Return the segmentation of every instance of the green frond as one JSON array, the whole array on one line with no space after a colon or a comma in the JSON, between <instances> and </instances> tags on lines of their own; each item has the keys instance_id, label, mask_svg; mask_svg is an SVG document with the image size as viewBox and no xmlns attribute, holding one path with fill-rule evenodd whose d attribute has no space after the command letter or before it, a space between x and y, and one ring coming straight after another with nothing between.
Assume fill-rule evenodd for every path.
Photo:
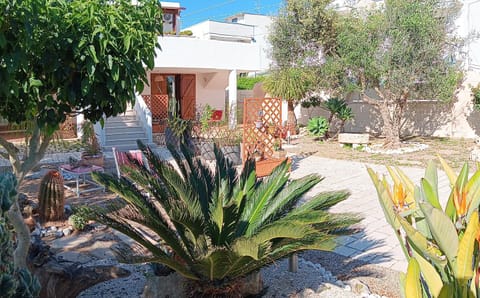
<instances>
[{"instance_id":1,"label":"green frond","mask_svg":"<svg viewBox=\"0 0 480 298\"><path fill-rule=\"evenodd\" d=\"M294 207L302 196L321 181L323 179L319 176L315 175L309 175L299 179L295 180L290 183L276 196L275 200L272 200L268 205L262 217L262 222L265 222L273 220L285 215L288 212Z\"/></svg>"},{"instance_id":2,"label":"green frond","mask_svg":"<svg viewBox=\"0 0 480 298\"><path fill-rule=\"evenodd\" d=\"M326 210L331 207L348 198L350 194L348 191L336 191L332 192L323 192L316 195L303 204L294 209L291 214L292 215L303 212L306 210Z\"/></svg>"},{"instance_id":3,"label":"green frond","mask_svg":"<svg viewBox=\"0 0 480 298\"><path fill-rule=\"evenodd\" d=\"M239 228L237 235L253 235L257 229L263 225L265 219L263 215L268 206L276 197L280 190L284 187L288 180L288 176L286 174L288 170L288 166L285 161L275 169L270 176L261 182L253 191L249 197L247 197L247 201L241 217Z\"/></svg>"}]
</instances>

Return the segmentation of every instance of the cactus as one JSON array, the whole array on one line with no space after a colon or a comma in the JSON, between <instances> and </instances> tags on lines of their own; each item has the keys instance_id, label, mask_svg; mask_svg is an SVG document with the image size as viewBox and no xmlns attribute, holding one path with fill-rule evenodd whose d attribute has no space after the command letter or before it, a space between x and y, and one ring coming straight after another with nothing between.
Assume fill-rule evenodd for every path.
<instances>
[{"instance_id":1,"label":"cactus","mask_svg":"<svg viewBox=\"0 0 480 298\"><path fill-rule=\"evenodd\" d=\"M10 208L17 194L16 190L17 182L15 176L11 174L0 175L0 293L1 297L37 297L40 291L40 285L35 277L25 269L15 271L13 261L13 244L11 240L11 234L8 228L5 212Z\"/></svg>"},{"instance_id":2,"label":"cactus","mask_svg":"<svg viewBox=\"0 0 480 298\"><path fill-rule=\"evenodd\" d=\"M55 170L51 170L43 178L40 184L39 195L38 197L39 201L39 211L40 219L44 222L49 221L60 220L64 220L64 206L65 202L64 197L64 181L61 173Z\"/></svg>"}]
</instances>

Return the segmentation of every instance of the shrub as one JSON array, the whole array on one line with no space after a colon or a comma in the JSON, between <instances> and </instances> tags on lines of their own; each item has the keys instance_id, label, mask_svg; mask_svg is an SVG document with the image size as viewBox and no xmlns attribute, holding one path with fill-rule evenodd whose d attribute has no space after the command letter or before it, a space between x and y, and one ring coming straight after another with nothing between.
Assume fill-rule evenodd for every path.
<instances>
[{"instance_id":1,"label":"shrub","mask_svg":"<svg viewBox=\"0 0 480 298\"><path fill-rule=\"evenodd\" d=\"M92 216L90 209L86 207L81 207L77 208L74 208L73 212L74 212L69 218L68 220L74 229L80 231L84 230L88 223L89 218Z\"/></svg>"},{"instance_id":2,"label":"shrub","mask_svg":"<svg viewBox=\"0 0 480 298\"><path fill-rule=\"evenodd\" d=\"M378 196L388 223L393 227L408 261L407 273L402 278L403 290L406 297L479 297L479 280L480 276L479 261L479 236L480 228L478 210L480 199L480 173L478 169L469 180L468 164L464 165L459 175L454 174L453 170L440 158L443 168L449 179L452 189L446 206L442 209L439 198L437 170L432 162L428 165L424 176L417 187L398 167L394 169L387 167L393 182L393 188L387 181L385 177L381 178L370 169L368 171L378 192Z\"/></svg>"},{"instance_id":3,"label":"shrub","mask_svg":"<svg viewBox=\"0 0 480 298\"><path fill-rule=\"evenodd\" d=\"M471 90L473 98L473 102L474 106L477 110L480 110L480 82L476 87L472 87Z\"/></svg>"},{"instance_id":4,"label":"shrub","mask_svg":"<svg viewBox=\"0 0 480 298\"><path fill-rule=\"evenodd\" d=\"M308 132L314 136L319 137L324 137L329 128L329 125L327 119L323 117L316 117L314 118L309 119L307 127Z\"/></svg>"},{"instance_id":5,"label":"shrub","mask_svg":"<svg viewBox=\"0 0 480 298\"><path fill-rule=\"evenodd\" d=\"M93 173L94 179L119 195L128 207L119 209L115 204L94 209L94 217L99 221L129 236L149 250L154 257L137 258L129 261L162 263L194 282L193 292L206 297L213 294L240 297L240 285L243 277L258 270L264 266L297 251L310 249L329 250L334 249L336 236L351 233L350 225L359 222L358 216L350 214L335 214L327 212L329 208L348 197L348 192L332 192L317 194L304 204L298 205L299 201L305 193L323 179L314 174L288 182L288 166L285 161L267 178L257 182L253 160L247 160L239 176L231 162L225 158L217 146L214 147L216 162L213 171L202 159L194 158L183 143L181 152L170 150L176 161L176 167L165 161L161 161L150 149L139 143L140 147L151 165L149 169L139 166L135 169L128 169L131 181L102 173ZM145 234L144 230L157 234L160 242L154 242Z\"/></svg>"},{"instance_id":6,"label":"shrub","mask_svg":"<svg viewBox=\"0 0 480 298\"><path fill-rule=\"evenodd\" d=\"M263 82L265 78L263 76L259 76L257 77L238 77L237 80L237 89L240 90L252 90L255 84L261 82Z\"/></svg>"}]
</instances>

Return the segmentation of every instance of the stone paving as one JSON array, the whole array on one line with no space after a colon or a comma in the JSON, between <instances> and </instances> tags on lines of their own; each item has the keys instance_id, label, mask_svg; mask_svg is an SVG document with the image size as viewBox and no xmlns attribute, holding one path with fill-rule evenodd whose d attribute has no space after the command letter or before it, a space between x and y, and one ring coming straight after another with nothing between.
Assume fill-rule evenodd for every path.
<instances>
[{"instance_id":1,"label":"stone paving","mask_svg":"<svg viewBox=\"0 0 480 298\"><path fill-rule=\"evenodd\" d=\"M344 256L362 260L372 264L378 265L399 271L405 272L407 268L407 263L397 238L392 228L385 220L382 209L378 200L377 193L366 170L367 165L379 173L386 174L387 170L384 166L376 165L368 165L358 162L328 159L315 156L311 156L304 158L294 158L291 178L299 178L311 173L317 173L326 178L307 194L307 198L312 195L322 191L348 190L351 194L349 198L333 207L331 212L357 212L365 219L360 223L361 231L355 235L340 237L335 252ZM444 206L450 192L449 180L442 171L438 171L439 179L439 194ZM424 169L418 168L401 168L417 186L424 175Z\"/></svg>"}]
</instances>

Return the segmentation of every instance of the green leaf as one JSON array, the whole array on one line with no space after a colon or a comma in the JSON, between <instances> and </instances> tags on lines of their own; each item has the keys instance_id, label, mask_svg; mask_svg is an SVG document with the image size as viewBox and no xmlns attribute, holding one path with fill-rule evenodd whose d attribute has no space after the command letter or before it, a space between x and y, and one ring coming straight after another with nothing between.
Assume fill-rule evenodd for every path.
<instances>
[{"instance_id":1,"label":"green leaf","mask_svg":"<svg viewBox=\"0 0 480 298\"><path fill-rule=\"evenodd\" d=\"M118 82L119 78L119 68L118 64L113 64L112 71L112 78L114 82Z\"/></svg>"},{"instance_id":2,"label":"green leaf","mask_svg":"<svg viewBox=\"0 0 480 298\"><path fill-rule=\"evenodd\" d=\"M127 34L124 38L123 42L124 44L124 53L127 53L129 50L130 49L131 35L129 35Z\"/></svg>"},{"instance_id":3,"label":"green leaf","mask_svg":"<svg viewBox=\"0 0 480 298\"><path fill-rule=\"evenodd\" d=\"M426 219L433 237L435 241L446 256L451 265L455 264L456 255L459 243L457 233L455 227L448 217L441 211L433 207L427 203L420 203L420 207L422 211L425 215L425 219Z\"/></svg>"},{"instance_id":4,"label":"green leaf","mask_svg":"<svg viewBox=\"0 0 480 298\"><path fill-rule=\"evenodd\" d=\"M425 196L425 197L432 206L440 210L442 210L442 208L439 201L438 194L437 190L433 187L432 186L427 179L423 178L421 180L422 190Z\"/></svg>"},{"instance_id":5,"label":"green leaf","mask_svg":"<svg viewBox=\"0 0 480 298\"><path fill-rule=\"evenodd\" d=\"M386 220L396 231L400 226L396 219L393 202L390 199L388 191L380 180L377 175L372 169L367 167L367 170L372 180L377 191L378 196L380 204L384 212Z\"/></svg>"},{"instance_id":6,"label":"green leaf","mask_svg":"<svg viewBox=\"0 0 480 298\"><path fill-rule=\"evenodd\" d=\"M99 63L99 61L97 57L96 52L94 45L89 45L88 50L88 52L90 56L93 60L93 61L95 64Z\"/></svg>"},{"instance_id":7,"label":"green leaf","mask_svg":"<svg viewBox=\"0 0 480 298\"><path fill-rule=\"evenodd\" d=\"M441 156L437 155L447 176L449 179L451 187L456 184L457 177L453 170L452 169Z\"/></svg>"},{"instance_id":8,"label":"green leaf","mask_svg":"<svg viewBox=\"0 0 480 298\"><path fill-rule=\"evenodd\" d=\"M422 289L420 281L420 268L418 263L416 259L412 257L409 261L406 275L405 284L405 291L406 297L411 298L422 298Z\"/></svg>"},{"instance_id":9,"label":"green leaf","mask_svg":"<svg viewBox=\"0 0 480 298\"><path fill-rule=\"evenodd\" d=\"M42 81L37 79L31 78L30 77L29 82L30 87L38 87L43 86L43 85Z\"/></svg>"},{"instance_id":10,"label":"green leaf","mask_svg":"<svg viewBox=\"0 0 480 298\"><path fill-rule=\"evenodd\" d=\"M456 296L456 292L455 290L456 288L454 284L444 284L438 297L441 298L452 298Z\"/></svg>"},{"instance_id":11,"label":"green leaf","mask_svg":"<svg viewBox=\"0 0 480 298\"><path fill-rule=\"evenodd\" d=\"M478 212L474 212L471 217L464 234L461 240L458 248L457 257L457 261L455 271L455 277L465 284L473 277L474 272L472 263L474 250L475 240L480 228L478 216Z\"/></svg>"},{"instance_id":12,"label":"green leaf","mask_svg":"<svg viewBox=\"0 0 480 298\"><path fill-rule=\"evenodd\" d=\"M440 275L439 275L434 266L427 261L422 255L418 253L416 249L412 249L413 258L418 262L422 275L428 287L430 293L434 298L439 296L441 290L443 286L443 282Z\"/></svg>"},{"instance_id":13,"label":"green leaf","mask_svg":"<svg viewBox=\"0 0 480 298\"><path fill-rule=\"evenodd\" d=\"M111 55L107 55L107 69L112 70L113 64L113 57Z\"/></svg>"}]
</instances>

